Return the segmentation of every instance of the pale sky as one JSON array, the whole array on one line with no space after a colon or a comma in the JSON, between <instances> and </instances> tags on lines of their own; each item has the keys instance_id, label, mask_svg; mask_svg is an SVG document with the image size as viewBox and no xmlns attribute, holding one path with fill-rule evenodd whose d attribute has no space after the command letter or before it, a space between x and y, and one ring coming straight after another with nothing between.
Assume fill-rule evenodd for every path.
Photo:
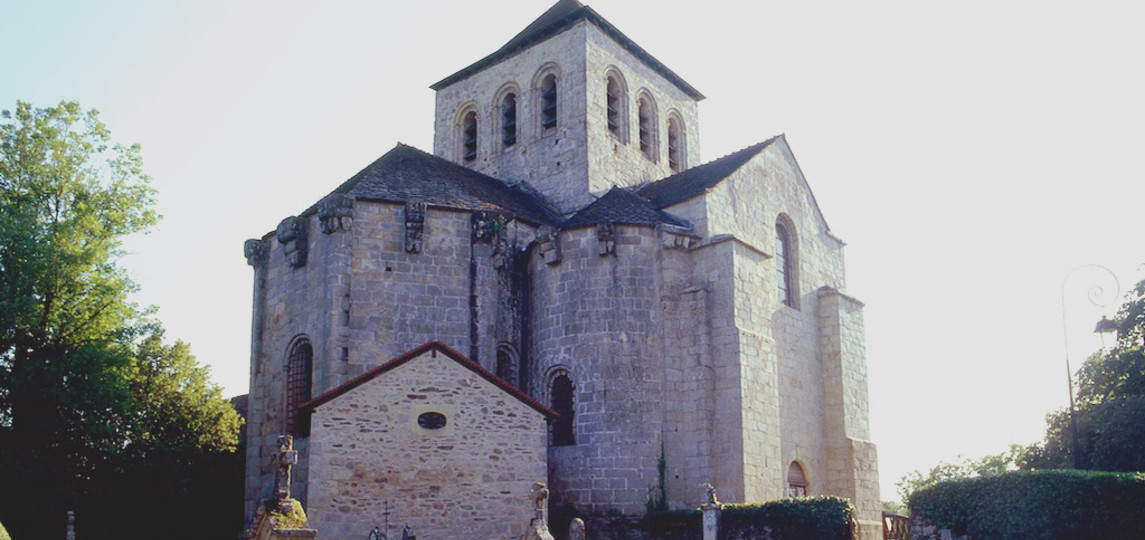
<instances>
[{"instance_id":1,"label":"pale sky","mask_svg":"<svg viewBox=\"0 0 1145 540\"><path fill-rule=\"evenodd\" d=\"M708 97L700 106L700 142L705 162L784 132L834 233L847 241L847 291L865 303L873 439L879 447L883 500L898 498L893 485L908 471L1040 440L1046 412L1067 403L1061 290L1064 276L1075 266L1094 262L1115 270L1123 291L1142 278L1145 253L1140 214L1145 188L1141 148L1145 147L1145 6L1133 1L791 2L598 0L585 2ZM247 392L252 274L242 255L242 242L272 230L281 219L300 212L400 141L432 152L433 83L496 50L556 0L448 1L52 0L0 1L0 108L12 109L18 98L42 107L67 99L98 110L118 141L141 144L165 220L148 236L131 240L125 263L142 287L138 302L157 306L169 338L187 340L229 396ZM1088 285L1101 283L1102 273L1082 270L1066 283L1066 320L1074 368L1101 343L1090 332L1103 311L1086 302Z\"/></svg>"}]
</instances>

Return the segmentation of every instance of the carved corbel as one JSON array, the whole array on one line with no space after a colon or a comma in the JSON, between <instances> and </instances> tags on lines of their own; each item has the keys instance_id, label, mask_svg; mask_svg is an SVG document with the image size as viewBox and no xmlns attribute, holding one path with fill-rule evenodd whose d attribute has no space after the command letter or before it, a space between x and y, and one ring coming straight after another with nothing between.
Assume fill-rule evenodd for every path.
<instances>
[{"instance_id":1,"label":"carved corbel","mask_svg":"<svg viewBox=\"0 0 1145 540\"><path fill-rule=\"evenodd\" d=\"M615 224L609 223L603 223L596 226L598 245L598 253L600 256L615 255L616 251L616 228Z\"/></svg>"},{"instance_id":2,"label":"carved corbel","mask_svg":"<svg viewBox=\"0 0 1145 540\"><path fill-rule=\"evenodd\" d=\"M317 214L320 221L321 229L324 234L331 234L338 231L349 230L352 225L354 197L344 194L331 194L320 201L318 205Z\"/></svg>"},{"instance_id":3,"label":"carved corbel","mask_svg":"<svg viewBox=\"0 0 1145 540\"><path fill-rule=\"evenodd\" d=\"M425 218L426 204L417 202L406 202L404 213L405 227L405 241L404 243L405 251L409 253L420 253L423 249L423 234Z\"/></svg>"},{"instance_id":4,"label":"carved corbel","mask_svg":"<svg viewBox=\"0 0 1145 540\"><path fill-rule=\"evenodd\" d=\"M259 239L247 239L244 244L244 254L249 265L256 268L263 266L266 262L269 249L269 245L266 241Z\"/></svg>"},{"instance_id":5,"label":"carved corbel","mask_svg":"<svg viewBox=\"0 0 1145 540\"><path fill-rule=\"evenodd\" d=\"M544 226L538 233L537 238L537 253L547 265L553 265L561 262L562 258L558 231L552 229Z\"/></svg>"},{"instance_id":6,"label":"carved corbel","mask_svg":"<svg viewBox=\"0 0 1145 540\"><path fill-rule=\"evenodd\" d=\"M284 247L284 254L287 261L292 267L300 267L305 265L307 261L308 244L307 235L307 221L303 218L293 216L285 219L280 223L276 231L276 235L279 241Z\"/></svg>"}]
</instances>

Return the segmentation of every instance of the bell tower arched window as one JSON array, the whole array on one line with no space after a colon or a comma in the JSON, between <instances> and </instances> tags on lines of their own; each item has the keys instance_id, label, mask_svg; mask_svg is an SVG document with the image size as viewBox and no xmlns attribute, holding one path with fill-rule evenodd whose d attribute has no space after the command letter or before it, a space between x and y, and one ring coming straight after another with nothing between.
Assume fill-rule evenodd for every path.
<instances>
[{"instance_id":1,"label":"bell tower arched window","mask_svg":"<svg viewBox=\"0 0 1145 540\"><path fill-rule=\"evenodd\" d=\"M503 99L501 104L502 126L502 143L505 148L515 145L517 139L517 97L515 93L509 92Z\"/></svg>"},{"instance_id":2,"label":"bell tower arched window","mask_svg":"<svg viewBox=\"0 0 1145 540\"><path fill-rule=\"evenodd\" d=\"M682 121L675 113L670 113L668 119L668 152L669 168L674 172L681 172L686 168L685 157L685 141Z\"/></svg>"},{"instance_id":3,"label":"bell tower arched window","mask_svg":"<svg viewBox=\"0 0 1145 540\"><path fill-rule=\"evenodd\" d=\"M550 385L551 408L561 416L554 422L552 428L552 446L568 446L575 445L575 419L574 392L575 388L568 372L561 370L552 377Z\"/></svg>"},{"instance_id":4,"label":"bell tower arched window","mask_svg":"<svg viewBox=\"0 0 1145 540\"><path fill-rule=\"evenodd\" d=\"M496 375L503 380L514 386L518 386L518 376L519 372L518 365L518 355L515 348L510 343L503 343L497 346L496 353Z\"/></svg>"},{"instance_id":5,"label":"bell tower arched window","mask_svg":"<svg viewBox=\"0 0 1145 540\"><path fill-rule=\"evenodd\" d=\"M621 74L614 68L609 70L606 79L606 119L608 132L625 144L628 139L628 101L626 85Z\"/></svg>"},{"instance_id":6,"label":"bell tower arched window","mask_svg":"<svg viewBox=\"0 0 1145 540\"><path fill-rule=\"evenodd\" d=\"M648 96L644 95L638 99L639 144L641 152L650 160L654 162L658 161L658 146L657 123L656 111L655 106Z\"/></svg>"},{"instance_id":7,"label":"bell tower arched window","mask_svg":"<svg viewBox=\"0 0 1145 540\"><path fill-rule=\"evenodd\" d=\"M292 346L288 360L285 403L286 409L286 432L293 436L307 436L309 432L309 417L300 414L299 408L302 404L311 399L312 388L313 348L308 338L300 338Z\"/></svg>"},{"instance_id":8,"label":"bell tower arched window","mask_svg":"<svg viewBox=\"0 0 1145 540\"><path fill-rule=\"evenodd\" d=\"M543 78L540 86L541 96L541 126L544 131L556 127L557 123L558 109L557 110L558 98L556 78L555 74L549 74Z\"/></svg>"},{"instance_id":9,"label":"bell tower arched window","mask_svg":"<svg viewBox=\"0 0 1145 540\"><path fill-rule=\"evenodd\" d=\"M462 121L462 156L465 162L471 162L476 159L478 143L478 135L477 116L475 111L471 110L464 114Z\"/></svg>"}]
</instances>

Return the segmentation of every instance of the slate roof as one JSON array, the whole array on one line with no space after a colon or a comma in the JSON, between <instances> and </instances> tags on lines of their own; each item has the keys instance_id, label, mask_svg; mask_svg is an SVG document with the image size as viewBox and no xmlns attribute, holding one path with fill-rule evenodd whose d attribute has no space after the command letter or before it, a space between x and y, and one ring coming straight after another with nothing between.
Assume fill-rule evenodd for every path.
<instances>
[{"instance_id":1,"label":"slate roof","mask_svg":"<svg viewBox=\"0 0 1145 540\"><path fill-rule=\"evenodd\" d=\"M503 212L535 224L557 225L561 221L559 214L536 195L515 187L511 187L499 180L406 145L399 143L396 147L363 169L334 190L332 194L347 194L359 199L398 202L416 201L433 205L470 210L483 210ZM302 214L308 214L316 210L314 206Z\"/></svg>"},{"instance_id":2,"label":"slate roof","mask_svg":"<svg viewBox=\"0 0 1145 540\"><path fill-rule=\"evenodd\" d=\"M694 99L702 100L705 96L656 59L589 7L582 4L577 0L559 0L558 2L498 50L452 75L430 86L434 91L439 90L468 77L532 45L555 35L583 20L592 22L631 53Z\"/></svg>"},{"instance_id":3,"label":"slate roof","mask_svg":"<svg viewBox=\"0 0 1145 540\"><path fill-rule=\"evenodd\" d=\"M300 405L299 410L310 411L339 397L375 378L429 352L434 354L441 353L522 402L537 411L550 421L559 418L559 414L503 380L464 355L440 342L432 341L404 353Z\"/></svg>"},{"instance_id":4,"label":"slate roof","mask_svg":"<svg viewBox=\"0 0 1145 540\"><path fill-rule=\"evenodd\" d=\"M664 224L687 228L691 228L689 224L655 207L647 200L629 191L615 186L604 195L575 214L566 221L561 229L569 229L604 223L639 225L657 225Z\"/></svg>"},{"instance_id":5,"label":"slate roof","mask_svg":"<svg viewBox=\"0 0 1145 540\"><path fill-rule=\"evenodd\" d=\"M783 136L779 135L763 142L743 149L708 163L691 168L679 173L643 186L635 190L636 194L649 201L654 208L660 209L689 199L701 194L706 190L716 185L740 168L748 161Z\"/></svg>"}]
</instances>

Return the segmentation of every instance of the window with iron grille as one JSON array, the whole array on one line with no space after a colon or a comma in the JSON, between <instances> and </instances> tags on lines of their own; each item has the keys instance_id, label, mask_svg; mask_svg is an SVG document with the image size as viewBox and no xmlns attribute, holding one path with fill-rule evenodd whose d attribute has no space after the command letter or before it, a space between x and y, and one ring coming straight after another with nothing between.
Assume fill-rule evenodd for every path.
<instances>
[{"instance_id":1,"label":"window with iron grille","mask_svg":"<svg viewBox=\"0 0 1145 540\"><path fill-rule=\"evenodd\" d=\"M541 124L543 129L548 129L556 127L557 123L557 88L555 75L549 74L542 80L541 87Z\"/></svg>"},{"instance_id":2,"label":"window with iron grille","mask_svg":"<svg viewBox=\"0 0 1145 540\"><path fill-rule=\"evenodd\" d=\"M287 433L294 436L307 436L309 432L309 417L299 413L299 406L311 399L313 358L313 350L309 340L304 338L297 341L291 350L288 362L286 394L286 407Z\"/></svg>"}]
</instances>

